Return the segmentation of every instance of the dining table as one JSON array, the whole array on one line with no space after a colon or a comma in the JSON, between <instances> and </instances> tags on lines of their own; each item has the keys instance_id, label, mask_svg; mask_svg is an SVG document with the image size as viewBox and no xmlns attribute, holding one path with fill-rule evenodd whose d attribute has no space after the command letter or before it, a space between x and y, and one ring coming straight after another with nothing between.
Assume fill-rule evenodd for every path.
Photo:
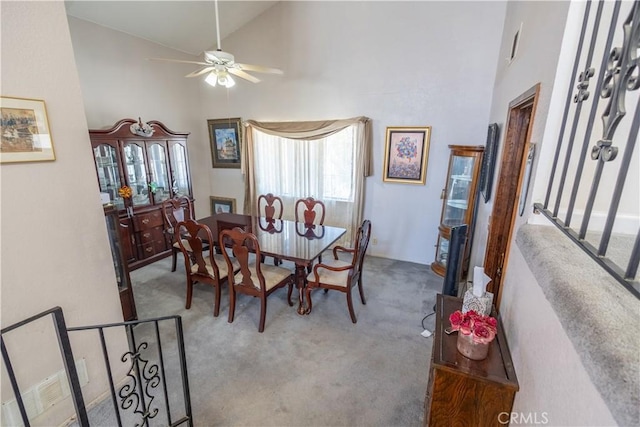
<instances>
[{"instance_id":1,"label":"dining table","mask_svg":"<svg viewBox=\"0 0 640 427\"><path fill-rule=\"evenodd\" d=\"M268 218L234 213L218 213L198 220L197 222L208 226L214 239L214 245L218 246L218 236L220 231L237 227L254 234L258 241L262 255L277 259L291 261L295 266L295 281L299 296L298 314L302 315L310 313L304 299L304 289L306 285L307 272L316 259L320 258L321 254L341 238L346 232L345 228L323 225L315 225L283 219Z\"/></svg>"}]
</instances>

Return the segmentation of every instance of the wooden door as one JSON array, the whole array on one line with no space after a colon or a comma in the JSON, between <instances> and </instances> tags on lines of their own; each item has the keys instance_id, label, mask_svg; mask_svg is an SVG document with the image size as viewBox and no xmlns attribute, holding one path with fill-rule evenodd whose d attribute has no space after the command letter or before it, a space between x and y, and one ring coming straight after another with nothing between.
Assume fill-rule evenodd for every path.
<instances>
[{"instance_id":1,"label":"wooden door","mask_svg":"<svg viewBox=\"0 0 640 427\"><path fill-rule=\"evenodd\" d=\"M498 309L501 297L501 283L508 260L509 247L514 224L517 213L519 194L524 173L525 162L530 140L531 129L539 92L540 83L533 87L512 101L509 106L507 126L495 199L489 227L489 232L486 247L484 265L485 273L493 278L487 289L494 294L494 303Z\"/></svg>"}]
</instances>

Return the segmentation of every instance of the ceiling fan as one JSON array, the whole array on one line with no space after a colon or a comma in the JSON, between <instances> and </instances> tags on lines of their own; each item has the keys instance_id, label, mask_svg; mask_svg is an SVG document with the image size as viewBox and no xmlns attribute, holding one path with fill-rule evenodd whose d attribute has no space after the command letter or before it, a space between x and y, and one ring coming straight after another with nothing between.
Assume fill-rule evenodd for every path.
<instances>
[{"instance_id":1,"label":"ceiling fan","mask_svg":"<svg viewBox=\"0 0 640 427\"><path fill-rule=\"evenodd\" d=\"M195 64L202 65L203 67L184 76L190 78L207 74L205 81L212 86L220 85L229 88L235 85L235 82L231 75L247 80L253 83L257 83L261 80L245 71L273 74L283 74L282 70L275 68L239 63L235 62L234 54L222 51L220 39L220 30L218 14L218 1L215 0L216 33L217 35L217 51L204 51L204 62L161 58L149 58L152 60Z\"/></svg>"}]
</instances>

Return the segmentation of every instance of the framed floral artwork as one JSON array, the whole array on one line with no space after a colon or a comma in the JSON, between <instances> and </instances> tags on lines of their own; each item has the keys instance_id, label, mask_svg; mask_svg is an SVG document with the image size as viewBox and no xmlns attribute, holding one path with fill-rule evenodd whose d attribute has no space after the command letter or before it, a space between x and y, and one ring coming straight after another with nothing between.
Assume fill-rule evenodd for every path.
<instances>
[{"instance_id":1,"label":"framed floral artwork","mask_svg":"<svg viewBox=\"0 0 640 427\"><path fill-rule=\"evenodd\" d=\"M45 104L43 100L7 97L0 97L0 121L1 125L0 140L0 163L13 163L28 162L51 161L55 160L55 155L49 127Z\"/></svg>"},{"instance_id":2,"label":"framed floral artwork","mask_svg":"<svg viewBox=\"0 0 640 427\"><path fill-rule=\"evenodd\" d=\"M240 168L241 160L241 151L240 147L241 135L241 118L226 118L224 119L211 119L207 120L212 154L212 168Z\"/></svg>"},{"instance_id":3,"label":"framed floral artwork","mask_svg":"<svg viewBox=\"0 0 640 427\"><path fill-rule=\"evenodd\" d=\"M392 182L416 184L425 184L431 127L387 127L383 173L383 182Z\"/></svg>"}]
</instances>

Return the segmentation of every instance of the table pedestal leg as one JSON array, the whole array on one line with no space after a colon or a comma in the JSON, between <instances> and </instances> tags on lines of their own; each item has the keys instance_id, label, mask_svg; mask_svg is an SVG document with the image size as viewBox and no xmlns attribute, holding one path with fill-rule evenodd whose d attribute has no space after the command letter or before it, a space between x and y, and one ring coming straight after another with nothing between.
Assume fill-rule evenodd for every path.
<instances>
[{"instance_id":1,"label":"table pedestal leg","mask_svg":"<svg viewBox=\"0 0 640 427\"><path fill-rule=\"evenodd\" d=\"M307 314L307 308L304 302L304 290L306 278L306 268L304 265L300 265L296 264L295 275L296 282L296 286L299 292L299 306L297 310L298 314L301 315Z\"/></svg>"}]
</instances>

